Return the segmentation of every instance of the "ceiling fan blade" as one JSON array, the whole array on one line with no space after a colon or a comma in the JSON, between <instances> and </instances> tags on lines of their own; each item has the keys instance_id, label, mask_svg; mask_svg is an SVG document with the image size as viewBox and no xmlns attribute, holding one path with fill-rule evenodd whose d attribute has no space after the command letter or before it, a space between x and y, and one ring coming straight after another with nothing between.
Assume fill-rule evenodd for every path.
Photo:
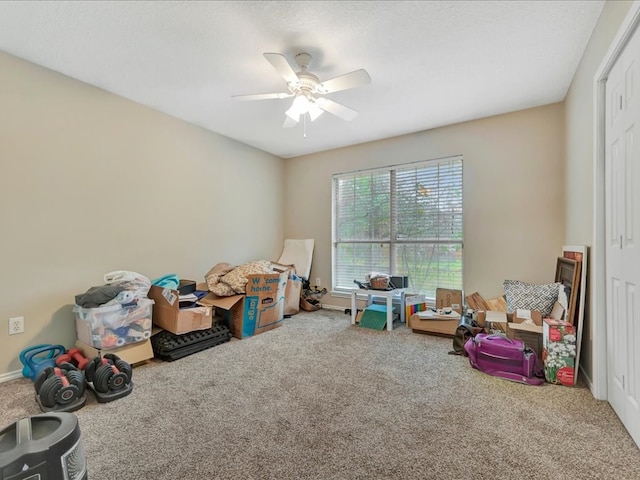
<instances>
[{"instance_id":1,"label":"ceiling fan blade","mask_svg":"<svg viewBox=\"0 0 640 480\"><path fill-rule=\"evenodd\" d=\"M242 95L238 95L232 96L232 98L243 101L253 100L274 99L281 99L288 98L294 95L291 93L269 93L267 94L258 94Z\"/></svg>"},{"instance_id":2,"label":"ceiling fan blade","mask_svg":"<svg viewBox=\"0 0 640 480\"><path fill-rule=\"evenodd\" d=\"M317 105L322 109L336 116L345 120L350 121L354 119L358 114L358 112L352 109L327 98L321 98L316 99Z\"/></svg>"},{"instance_id":3,"label":"ceiling fan blade","mask_svg":"<svg viewBox=\"0 0 640 480\"><path fill-rule=\"evenodd\" d=\"M263 55L276 70L285 80L286 82L291 84L295 84L299 83L299 79L295 72L287 61L283 55L276 53L264 53Z\"/></svg>"},{"instance_id":4,"label":"ceiling fan blade","mask_svg":"<svg viewBox=\"0 0 640 480\"><path fill-rule=\"evenodd\" d=\"M318 84L316 87L316 91L323 94L335 92L369 84L372 81L369 75L364 69L360 69L328 80Z\"/></svg>"},{"instance_id":5,"label":"ceiling fan blade","mask_svg":"<svg viewBox=\"0 0 640 480\"><path fill-rule=\"evenodd\" d=\"M282 126L284 128L291 128L297 125L298 121L297 121L286 115L285 114L285 119Z\"/></svg>"}]
</instances>

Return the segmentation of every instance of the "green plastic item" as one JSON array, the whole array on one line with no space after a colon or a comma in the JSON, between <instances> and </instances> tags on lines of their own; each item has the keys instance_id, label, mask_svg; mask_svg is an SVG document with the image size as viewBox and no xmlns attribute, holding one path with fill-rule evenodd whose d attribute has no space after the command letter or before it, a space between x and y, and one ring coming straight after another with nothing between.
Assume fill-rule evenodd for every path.
<instances>
[{"instance_id":1,"label":"green plastic item","mask_svg":"<svg viewBox=\"0 0 640 480\"><path fill-rule=\"evenodd\" d=\"M363 312L359 325L362 327L378 330L384 330L387 320L387 310L386 305L378 305L374 304L367 307ZM395 310L394 306L393 310Z\"/></svg>"}]
</instances>

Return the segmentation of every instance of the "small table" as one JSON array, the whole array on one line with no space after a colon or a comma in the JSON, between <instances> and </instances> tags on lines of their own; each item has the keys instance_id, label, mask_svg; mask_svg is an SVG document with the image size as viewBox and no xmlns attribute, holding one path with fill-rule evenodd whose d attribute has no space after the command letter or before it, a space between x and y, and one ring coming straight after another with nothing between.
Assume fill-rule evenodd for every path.
<instances>
[{"instance_id":1,"label":"small table","mask_svg":"<svg viewBox=\"0 0 640 480\"><path fill-rule=\"evenodd\" d=\"M351 324L355 326L357 314L357 294L367 295L367 305L372 305L374 297L381 297L386 298L387 331L391 331L393 327L393 299L395 298L399 300L400 306L400 321L405 323L405 312L406 308L405 293L405 289L386 290L356 289L351 292Z\"/></svg>"}]
</instances>

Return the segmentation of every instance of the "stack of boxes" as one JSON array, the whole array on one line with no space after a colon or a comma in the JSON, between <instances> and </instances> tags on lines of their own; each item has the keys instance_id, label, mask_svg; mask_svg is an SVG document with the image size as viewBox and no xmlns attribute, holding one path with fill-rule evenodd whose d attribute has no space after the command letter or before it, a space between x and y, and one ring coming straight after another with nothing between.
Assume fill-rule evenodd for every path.
<instances>
[{"instance_id":1,"label":"stack of boxes","mask_svg":"<svg viewBox=\"0 0 640 480\"><path fill-rule=\"evenodd\" d=\"M289 271L277 273L249 275L244 294L220 297L210 293L197 300L196 305L188 308L180 308L181 291L152 285L148 296L154 300L153 313L153 323L159 328L178 335L211 328L214 323L219 323L229 328L232 335L240 339L261 333L282 325L284 319L285 291L288 281ZM205 283L197 288L208 289Z\"/></svg>"},{"instance_id":2,"label":"stack of boxes","mask_svg":"<svg viewBox=\"0 0 640 480\"><path fill-rule=\"evenodd\" d=\"M128 303L118 303L91 308L85 308L76 304L73 309L75 316L77 338L76 347L80 349L86 358L93 358L111 352L130 364L140 363L154 357L150 340L152 327L153 300L144 297Z\"/></svg>"}]
</instances>

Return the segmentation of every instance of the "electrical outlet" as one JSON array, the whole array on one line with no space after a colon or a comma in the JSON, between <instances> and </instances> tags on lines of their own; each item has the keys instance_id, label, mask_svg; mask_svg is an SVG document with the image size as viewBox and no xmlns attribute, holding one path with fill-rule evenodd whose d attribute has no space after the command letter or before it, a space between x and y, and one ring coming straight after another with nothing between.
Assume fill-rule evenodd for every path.
<instances>
[{"instance_id":1,"label":"electrical outlet","mask_svg":"<svg viewBox=\"0 0 640 480\"><path fill-rule=\"evenodd\" d=\"M9 319L8 323L9 327L9 335L12 335L24 333L24 317L14 317Z\"/></svg>"},{"instance_id":2,"label":"electrical outlet","mask_svg":"<svg viewBox=\"0 0 640 480\"><path fill-rule=\"evenodd\" d=\"M321 287L321 279L320 277L316 277L316 285L317 287Z\"/></svg>"}]
</instances>

